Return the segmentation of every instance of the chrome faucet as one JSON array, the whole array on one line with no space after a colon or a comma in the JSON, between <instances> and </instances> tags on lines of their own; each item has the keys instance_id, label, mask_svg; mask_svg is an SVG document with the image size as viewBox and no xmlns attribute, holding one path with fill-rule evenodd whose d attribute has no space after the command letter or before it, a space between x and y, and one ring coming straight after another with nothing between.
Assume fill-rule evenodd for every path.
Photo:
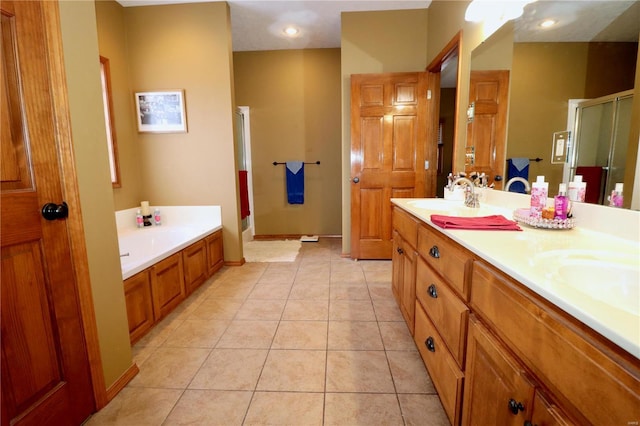
<instances>
[{"instance_id":1,"label":"chrome faucet","mask_svg":"<svg viewBox=\"0 0 640 426\"><path fill-rule=\"evenodd\" d=\"M458 182L462 181L466 183L465 192L465 196L464 205L467 207L476 208L480 207L479 203L478 194L475 193L475 186L473 182L469 179L465 177L459 177L452 182L452 187L456 185Z\"/></svg>"},{"instance_id":2,"label":"chrome faucet","mask_svg":"<svg viewBox=\"0 0 640 426\"><path fill-rule=\"evenodd\" d=\"M516 182L520 182L524 184L525 188L525 192L528 193L530 192L530 186L529 182L525 179L521 177L513 177L507 181L504 187L504 191L508 191L512 183Z\"/></svg>"}]
</instances>

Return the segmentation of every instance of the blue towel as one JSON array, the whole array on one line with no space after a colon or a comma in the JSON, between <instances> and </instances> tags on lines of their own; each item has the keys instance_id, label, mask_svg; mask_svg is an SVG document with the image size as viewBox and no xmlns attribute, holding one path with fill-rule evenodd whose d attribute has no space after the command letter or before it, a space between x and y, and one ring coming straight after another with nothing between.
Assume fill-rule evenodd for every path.
<instances>
[{"instance_id":1,"label":"blue towel","mask_svg":"<svg viewBox=\"0 0 640 426\"><path fill-rule=\"evenodd\" d=\"M288 161L286 164L286 176L287 192L288 204L304 204L304 163L301 161Z\"/></svg>"},{"instance_id":2,"label":"blue towel","mask_svg":"<svg viewBox=\"0 0 640 426\"><path fill-rule=\"evenodd\" d=\"M508 164L508 169L507 173L508 177L507 181L508 180L514 177L521 177L528 180L529 168L529 159L525 157L523 158L513 158L507 160ZM509 192L526 193L525 186L522 182L513 182L509 188Z\"/></svg>"}]
</instances>

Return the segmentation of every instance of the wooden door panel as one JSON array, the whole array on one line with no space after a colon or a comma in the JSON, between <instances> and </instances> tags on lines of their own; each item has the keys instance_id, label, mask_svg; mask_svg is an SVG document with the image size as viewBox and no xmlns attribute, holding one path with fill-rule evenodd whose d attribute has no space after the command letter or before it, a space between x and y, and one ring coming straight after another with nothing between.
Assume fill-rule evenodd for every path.
<instances>
[{"instance_id":1,"label":"wooden door panel","mask_svg":"<svg viewBox=\"0 0 640 426\"><path fill-rule=\"evenodd\" d=\"M57 107L66 111L54 95L51 78L54 73L47 59L62 53L49 51L50 41L59 38L56 2L21 1L17 2L4 0L0 3L1 33L1 91L2 127L0 139L2 168L1 181L1 299L2 393L1 416L3 425L73 425L82 423L95 408L76 279L70 244L71 236L65 220L46 221L40 216L40 206L49 202L61 203L63 199L61 168L58 142L61 136L59 130L67 125L67 117L57 113Z\"/></svg>"},{"instance_id":2,"label":"wooden door panel","mask_svg":"<svg viewBox=\"0 0 640 426\"><path fill-rule=\"evenodd\" d=\"M495 183L496 190L502 188L505 169L506 133L509 71L471 71L469 102L474 104L474 118L467 126L467 148L473 147L474 153L474 164L465 164L465 170L468 174L472 172L485 173L491 182ZM497 176L502 180L494 180Z\"/></svg>"},{"instance_id":3,"label":"wooden door panel","mask_svg":"<svg viewBox=\"0 0 640 426\"><path fill-rule=\"evenodd\" d=\"M391 259L391 197L426 196L424 163L426 150L427 73L395 73L388 74L352 75L352 123L351 176L353 184L351 193L352 235L351 257L366 259Z\"/></svg>"}]
</instances>

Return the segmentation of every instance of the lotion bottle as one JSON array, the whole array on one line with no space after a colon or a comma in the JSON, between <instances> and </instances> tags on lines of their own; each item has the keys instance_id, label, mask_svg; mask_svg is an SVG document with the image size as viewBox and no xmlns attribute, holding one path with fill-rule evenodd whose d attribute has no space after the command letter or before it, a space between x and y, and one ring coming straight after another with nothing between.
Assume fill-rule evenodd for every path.
<instances>
[{"instance_id":1,"label":"lotion bottle","mask_svg":"<svg viewBox=\"0 0 640 426\"><path fill-rule=\"evenodd\" d=\"M623 183L616 183L615 185L615 189L613 190L609 199L609 205L615 207L622 207L623 203Z\"/></svg>"},{"instance_id":2,"label":"lotion bottle","mask_svg":"<svg viewBox=\"0 0 640 426\"><path fill-rule=\"evenodd\" d=\"M537 180L532 185L531 191L530 212L530 216L536 218L540 218L542 215L542 211L546 206L547 199L548 193L548 182L544 182L544 176L537 176Z\"/></svg>"},{"instance_id":3,"label":"lotion bottle","mask_svg":"<svg viewBox=\"0 0 640 426\"><path fill-rule=\"evenodd\" d=\"M160 226L161 224L161 214L159 209L157 207L154 211L153 215L154 219L154 222L156 226Z\"/></svg>"},{"instance_id":4,"label":"lotion bottle","mask_svg":"<svg viewBox=\"0 0 640 426\"><path fill-rule=\"evenodd\" d=\"M141 211L141 209L137 209L136 214L136 224L138 228L142 228L143 226L143 217Z\"/></svg>"},{"instance_id":5,"label":"lotion bottle","mask_svg":"<svg viewBox=\"0 0 640 426\"><path fill-rule=\"evenodd\" d=\"M566 195L567 191L566 184L562 183L558 185L559 187L558 195L554 199L554 219L560 219L562 220L567 219L567 215L569 207L569 200Z\"/></svg>"},{"instance_id":6,"label":"lotion bottle","mask_svg":"<svg viewBox=\"0 0 640 426\"><path fill-rule=\"evenodd\" d=\"M574 181L569 183L568 188L568 194L569 200L573 201L584 202L586 193L586 182L582 181L582 175L574 175Z\"/></svg>"}]
</instances>

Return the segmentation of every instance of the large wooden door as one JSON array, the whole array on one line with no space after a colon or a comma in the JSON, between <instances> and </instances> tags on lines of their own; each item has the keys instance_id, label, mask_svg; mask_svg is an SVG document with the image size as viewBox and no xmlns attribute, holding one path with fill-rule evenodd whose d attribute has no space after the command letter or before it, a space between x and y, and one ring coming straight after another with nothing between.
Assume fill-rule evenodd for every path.
<instances>
[{"instance_id":1,"label":"large wooden door","mask_svg":"<svg viewBox=\"0 0 640 426\"><path fill-rule=\"evenodd\" d=\"M18 1L14 2L1 0L1 53L2 65L0 73L1 147L1 343L2 350L1 371L1 425L78 425L92 413L95 407L87 352L84 337L67 222L63 219L45 220L41 214L42 205L51 202L62 206L63 189L58 147L58 133L48 61L48 37L59 37L48 33L52 16L57 17L57 2ZM71 204L70 209L80 208Z\"/></svg>"},{"instance_id":2,"label":"large wooden door","mask_svg":"<svg viewBox=\"0 0 640 426\"><path fill-rule=\"evenodd\" d=\"M485 173L489 179L489 183L494 182L496 189L502 189L505 167L506 136L508 97L509 71L471 71L469 102L474 104L474 115L467 127L467 150L469 155L466 159L473 158L472 163L465 163L465 172L468 174L472 172ZM468 150L473 150L472 154Z\"/></svg>"},{"instance_id":3,"label":"large wooden door","mask_svg":"<svg viewBox=\"0 0 640 426\"><path fill-rule=\"evenodd\" d=\"M427 197L425 179L425 158L434 164L433 159L426 158L427 142L427 73L387 73L383 74L363 74L351 76L351 257L357 259L390 259L392 252L391 198Z\"/></svg>"}]
</instances>

